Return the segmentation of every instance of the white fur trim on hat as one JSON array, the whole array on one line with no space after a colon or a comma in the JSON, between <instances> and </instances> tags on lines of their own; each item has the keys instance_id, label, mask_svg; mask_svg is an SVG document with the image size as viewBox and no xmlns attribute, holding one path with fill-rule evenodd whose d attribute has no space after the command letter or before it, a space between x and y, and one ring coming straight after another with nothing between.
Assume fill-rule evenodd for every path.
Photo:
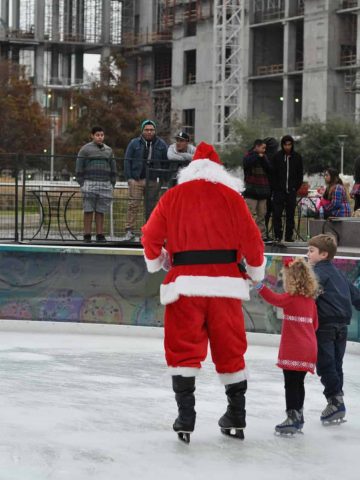
<instances>
[{"instance_id":1,"label":"white fur trim on hat","mask_svg":"<svg viewBox=\"0 0 360 480\"><path fill-rule=\"evenodd\" d=\"M200 370L200 368L190 367L168 367L168 370L171 376L174 376L179 375L185 377L192 377L197 376Z\"/></svg>"},{"instance_id":2,"label":"white fur trim on hat","mask_svg":"<svg viewBox=\"0 0 360 480\"><path fill-rule=\"evenodd\" d=\"M264 279L265 275L265 270L267 261L265 257L264 258L262 265L257 267L252 266L247 264L246 268L248 274L251 279L257 282L258 282Z\"/></svg>"},{"instance_id":3,"label":"white fur trim on hat","mask_svg":"<svg viewBox=\"0 0 360 480\"><path fill-rule=\"evenodd\" d=\"M240 382L248 379L247 371L248 370L245 369L232 373L217 374L219 375L220 382L224 385L229 385L231 384Z\"/></svg>"},{"instance_id":4,"label":"white fur trim on hat","mask_svg":"<svg viewBox=\"0 0 360 480\"><path fill-rule=\"evenodd\" d=\"M195 276L179 275L173 282L160 285L160 300L161 304L166 305L174 302L178 300L180 295L189 296L215 297L232 298L243 300L249 300L249 282L243 278L218 276L214 277L208 276Z\"/></svg>"},{"instance_id":5,"label":"white fur trim on hat","mask_svg":"<svg viewBox=\"0 0 360 480\"><path fill-rule=\"evenodd\" d=\"M213 183L220 183L240 193L240 192L244 190L243 182L238 178L232 175L222 166L208 159L192 161L188 166L180 170L177 177L179 184L195 180L206 180Z\"/></svg>"},{"instance_id":6,"label":"white fur trim on hat","mask_svg":"<svg viewBox=\"0 0 360 480\"><path fill-rule=\"evenodd\" d=\"M160 256L154 259L148 259L145 254L144 257L146 263L147 269L149 273L154 273L162 269L163 269L168 272L170 266L169 259L169 255L166 249L162 248L162 250Z\"/></svg>"}]
</instances>

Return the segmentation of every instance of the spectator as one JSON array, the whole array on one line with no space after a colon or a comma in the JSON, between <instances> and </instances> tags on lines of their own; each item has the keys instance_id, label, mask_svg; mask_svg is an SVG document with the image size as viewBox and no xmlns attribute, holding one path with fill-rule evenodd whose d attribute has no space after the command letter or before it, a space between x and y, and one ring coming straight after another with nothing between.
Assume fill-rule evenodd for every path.
<instances>
[{"instance_id":1,"label":"spectator","mask_svg":"<svg viewBox=\"0 0 360 480\"><path fill-rule=\"evenodd\" d=\"M293 233L295 226L295 213L297 192L303 182L303 163L301 155L294 151L294 139L289 135L285 135L281 140L281 149L272 159L272 178L273 202L273 221L275 241L281 241L283 236L283 230L282 215L284 210L286 215L285 230L285 241L289 242L293 242Z\"/></svg>"},{"instance_id":2,"label":"spectator","mask_svg":"<svg viewBox=\"0 0 360 480\"><path fill-rule=\"evenodd\" d=\"M170 170L172 171L171 180L171 184L172 186L176 184L176 177L178 169L185 166L184 162L190 162L193 158L195 147L190 143L190 136L186 132L180 131L175 138L176 142L170 145L167 152L168 159L170 160Z\"/></svg>"},{"instance_id":3,"label":"spectator","mask_svg":"<svg viewBox=\"0 0 360 480\"><path fill-rule=\"evenodd\" d=\"M194 153L196 148L190 143L190 136L186 132L180 131L175 137L176 142L170 145L167 152L167 156L169 160L185 160L190 162L193 158Z\"/></svg>"},{"instance_id":4,"label":"spectator","mask_svg":"<svg viewBox=\"0 0 360 480\"><path fill-rule=\"evenodd\" d=\"M114 158L112 149L104 143L104 132L103 128L99 126L92 127L91 135L92 141L83 146L80 150L76 162L76 178L81 187L83 195L84 223L84 240L87 244L91 242L91 236L93 217L95 213L96 237L96 241L101 242L106 242L103 230L104 224L104 213L109 210L113 195L113 191L116 181L116 163Z\"/></svg>"},{"instance_id":5,"label":"spectator","mask_svg":"<svg viewBox=\"0 0 360 480\"><path fill-rule=\"evenodd\" d=\"M354 200L354 212L359 209L360 209L360 157L355 158L354 180L354 184L351 191L351 196Z\"/></svg>"},{"instance_id":6,"label":"spectator","mask_svg":"<svg viewBox=\"0 0 360 480\"><path fill-rule=\"evenodd\" d=\"M323 207L324 211L324 217L348 217L351 215L351 211L349 202L348 195L339 176L339 173L337 169L330 167L325 170L324 175L326 186L326 188L320 203L320 207Z\"/></svg>"},{"instance_id":7,"label":"spectator","mask_svg":"<svg viewBox=\"0 0 360 480\"><path fill-rule=\"evenodd\" d=\"M279 144L277 140L273 137L268 137L264 139L266 146L266 154L269 161L271 165L272 157L277 153ZM269 226L270 219L272 215L272 190L270 196L266 202L266 209L265 220L266 234L265 241L272 241L272 238L270 237ZM270 177L270 187L272 182Z\"/></svg>"},{"instance_id":8,"label":"spectator","mask_svg":"<svg viewBox=\"0 0 360 480\"><path fill-rule=\"evenodd\" d=\"M146 198L145 211L146 219L149 216L157 201L161 185L157 174L150 174L146 185L146 163L150 161L153 168L160 168L163 161L167 161L167 143L156 135L156 125L154 121L147 119L142 122L141 127L141 135L131 140L127 147L125 154L124 172L129 188L129 199L126 226L126 233L124 239L129 241L135 238L135 229L136 217L143 198Z\"/></svg>"},{"instance_id":9,"label":"spectator","mask_svg":"<svg viewBox=\"0 0 360 480\"><path fill-rule=\"evenodd\" d=\"M243 194L250 211L261 233L263 240L267 240L265 223L266 203L271 194L269 177L270 173L270 164L265 153L266 149L266 145L263 140L257 139L254 143L253 147L245 156L243 160L245 190Z\"/></svg>"}]
</instances>

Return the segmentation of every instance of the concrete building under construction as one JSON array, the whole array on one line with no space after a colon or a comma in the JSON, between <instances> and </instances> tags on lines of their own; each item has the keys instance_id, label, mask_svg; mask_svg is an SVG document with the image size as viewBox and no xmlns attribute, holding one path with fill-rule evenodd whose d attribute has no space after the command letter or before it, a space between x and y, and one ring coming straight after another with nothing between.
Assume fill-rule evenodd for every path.
<instances>
[{"instance_id":1,"label":"concrete building under construction","mask_svg":"<svg viewBox=\"0 0 360 480\"><path fill-rule=\"evenodd\" d=\"M229 127L232 119L255 117L263 113L271 117L273 126L281 131L290 131L303 119L316 117L323 121L332 116L339 116L358 121L360 114L360 2L356 0L139 0L124 2L123 23L123 51L129 66L125 74L138 91L148 91L154 99L155 115L164 131L168 128L172 132L181 127L193 134L195 141L206 140L220 145L231 141Z\"/></svg>"},{"instance_id":2,"label":"concrete building under construction","mask_svg":"<svg viewBox=\"0 0 360 480\"><path fill-rule=\"evenodd\" d=\"M122 2L118 0L0 0L0 54L2 59L11 59L25 66L27 76L33 81L35 98L55 120L60 131L62 121L65 125L74 113L71 98L71 91L75 88L86 88L90 80L85 78L84 65L84 55L95 54L108 57L111 49L121 44L121 18Z\"/></svg>"},{"instance_id":3,"label":"concrete building under construction","mask_svg":"<svg viewBox=\"0 0 360 480\"><path fill-rule=\"evenodd\" d=\"M358 122L360 115L360 0L0 0L0 55L24 64L33 83L36 98L50 114L67 122L72 114L71 93L74 88L85 88L89 81L84 74L84 56L95 53L105 58L113 50L122 52L128 64L124 74L138 92L148 92L153 100L155 118L163 135L170 135L180 128L192 133L194 141L205 140L222 145L231 141L230 126L232 119L256 117L263 113L271 117L274 128L290 131L303 119L316 117L323 121L336 114Z\"/></svg>"}]
</instances>

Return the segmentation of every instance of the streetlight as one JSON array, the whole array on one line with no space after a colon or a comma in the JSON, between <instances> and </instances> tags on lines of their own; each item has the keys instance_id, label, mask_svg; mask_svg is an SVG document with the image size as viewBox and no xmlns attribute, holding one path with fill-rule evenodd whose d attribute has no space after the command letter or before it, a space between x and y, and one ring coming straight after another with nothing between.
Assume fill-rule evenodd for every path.
<instances>
[{"instance_id":1,"label":"streetlight","mask_svg":"<svg viewBox=\"0 0 360 480\"><path fill-rule=\"evenodd\" d=\"M50 115L51 123L51 137L50 156L51 154L50 161L50 181L54 181L54 165L55 145L55 125L57 117L57 115L56 114L52 114Z\"/></svg>"},{"instance_id":2,"label":"streetlight","mask_svg":"<svg viewBox=\"0 0 360 480\"><path fill-rule=\"evenodd\" d=\"M341 161L340 174L343 174L344 160L344 149L345 141L348 136L349 135L337 135L338 140L341 150Z\"/></svg>"}]
</instances>

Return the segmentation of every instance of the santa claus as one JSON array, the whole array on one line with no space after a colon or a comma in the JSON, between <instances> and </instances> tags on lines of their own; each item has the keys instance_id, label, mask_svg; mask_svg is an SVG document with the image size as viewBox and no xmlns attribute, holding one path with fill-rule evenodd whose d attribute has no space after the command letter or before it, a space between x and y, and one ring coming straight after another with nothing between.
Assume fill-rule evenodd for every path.
<instances>
[{"instance_id":1,"label":"santa claus","mask_svg":"<svg viewBox=\"0 0 360 480\"><path fill-rule=\"evenodd\" d=\"M195 425L195 379L207 354L207 348L209 342L213 361L220 379L225 386L228 403L227 411L218 421L223 432L242 438L245 425L245 395L247 384L244 356L247 345L241 302L249 299L249 284L246 275L257 281L263 280L265 268L264 248L260 233L241 194L242 182L230 174L222 165L218 155L211 145L201 142L197 148L191 163L178 173L178 185L166 192L162 197L142 230L142 241L148 271L169 270L160 289L161 304L166 305L164 323L166 360L171 372L173 388L178 407L178 416L173 426L181 439L188 442ZM247 275L238 266L242 261L246 264Z\"/></svg>"}]
</instances>

